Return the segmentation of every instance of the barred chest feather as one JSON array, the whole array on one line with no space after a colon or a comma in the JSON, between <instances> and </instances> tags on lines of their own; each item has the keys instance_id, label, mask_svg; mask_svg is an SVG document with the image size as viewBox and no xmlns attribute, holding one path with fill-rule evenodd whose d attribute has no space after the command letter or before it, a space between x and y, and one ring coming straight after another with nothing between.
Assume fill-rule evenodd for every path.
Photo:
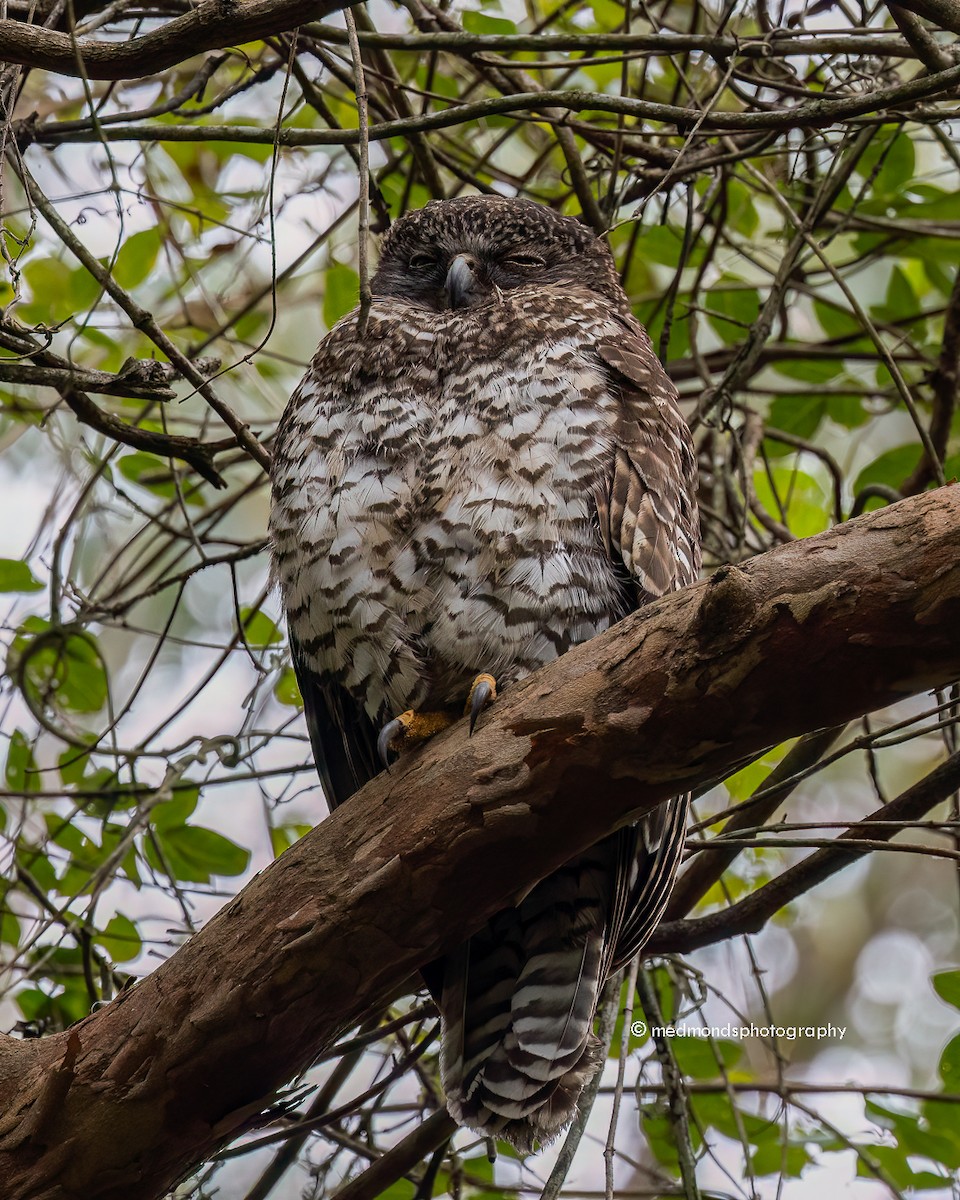
<instances>
[{"instance_id":1,"label":"barred chest feather","mask_svg":"<svg viewBox=\"0 0 960 1200\"><path fill-rule=\"evenodd\" d=\"M566 295L552 318L542 291L534 296L512 295L494 308L432 313L396 303L372 306L364 339L358 339L354 316L348 317L326 338L286 412L277 437L272 530L278 574L291 626L312 669L337 678L376 721L407 708L462 703L472 677L484 670L508 684L611 625L630 607L596 529L596 490L610 470L616 405L602 364L591 348L611 327L610 318L588 300L575 307Z\"/></svg>"}]
</instances>

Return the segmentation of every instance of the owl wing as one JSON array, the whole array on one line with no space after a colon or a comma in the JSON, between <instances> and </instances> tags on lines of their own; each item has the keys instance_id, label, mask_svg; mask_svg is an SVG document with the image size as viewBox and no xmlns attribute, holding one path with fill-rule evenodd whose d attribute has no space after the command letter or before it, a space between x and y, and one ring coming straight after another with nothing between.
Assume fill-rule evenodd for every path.
<instances>
[{"instance_id":1,"label":"owl wing","mask_svg":"<svg viewBox=\"0 0 960 1200\"><path fill-rule=\"evenodd\" d=\"M613 561L624 566L640 588L639 604L695 582L700 568L700 537L695 495L696 463L690 434L677 405L677 394L640 325L625 323L625 338L599 342L597 349L621 401L612 467L597 503L601 537Z\"/></svg>"},{"instance_id":2,"label":"owl wing","mask_svg":"<svg viewBox=\"0 0 960 1200\"><path fill-rule=\"evenodd\" d=\"M304 706L304 713L316 767L331 811L345 801L381 770L376 748L377 729L360 704L342 687L333 680L322 677L308 665L302 646L291 630L290 637L292 660Z\"/></svg>"},{"instance_id":3,"label":"owl wing","mask_svg":"<svg viewBox=\"0 0 960 1200\"><path fill-rule=\"evenodd\" d=\"M611 468L596 504L602 542L616 567L624 569L635 585L637 606L696 581L700 566L700 535L696 499L696 462L690 434L677 405L677 394L642 327L624 319L624 336L601 341L596 347L621 403ZM616 876L607 944L607 969L615 969L638 954L663 915L683 851L689 795L680 795L659 806L634 825L618 831Z\"/></svg>"}]
</instances>

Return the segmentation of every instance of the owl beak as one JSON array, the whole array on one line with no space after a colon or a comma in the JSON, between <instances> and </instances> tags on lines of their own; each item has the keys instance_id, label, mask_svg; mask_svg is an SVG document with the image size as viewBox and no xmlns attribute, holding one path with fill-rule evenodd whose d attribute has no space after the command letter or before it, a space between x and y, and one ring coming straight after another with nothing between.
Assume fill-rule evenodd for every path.
<instances>
[{"instance_id":1,"label":"owl beak","mask_svg":"<svg viewBox=\"0 0 960 1200\"><path fill-rule=\"evenodd\" d=\"M446 278L444 288L448 308L455 309L468 307L476 303L481 299L483 291L477 276L478 270L477 260L470 255L460 254L455 257L450 265Z\"/></svg>"}]
</instances>

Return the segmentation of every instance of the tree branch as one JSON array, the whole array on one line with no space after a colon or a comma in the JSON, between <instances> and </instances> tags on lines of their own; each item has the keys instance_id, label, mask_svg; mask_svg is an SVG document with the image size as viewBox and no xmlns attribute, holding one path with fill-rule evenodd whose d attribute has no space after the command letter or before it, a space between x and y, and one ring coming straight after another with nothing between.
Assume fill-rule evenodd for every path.
<instances>
[{"instance_id":1,"label":"tree branch","mask_svg":"<svg viewBox=\"0 0 960 1200\"><path fill-rule=\"evenodd\" d=\"M659 927L649 944L649 950L687 951L738 935L759 932L774 913L869 851L859 844L867 838L878 844L888 841L901 831L900 823L918 819L947 799L960 788L960 757L959 753L952 756L894 800L872 813L838 836L831 845L821 848L730 908L697 920L670 922Z\"/></svg>"},{"instance_id":2,"label":"tree branch","mask_svg":"<svg viewBox=\"0 0 960 1200\"><path fill-rule=\"evenodd\" d=\"M220 0L204 0L196 9L142 35L120 42L82 38L10 18L0 19L0 60L75 76L82 72L88 79L133 79L160 72L200 53L272 36L342 10L343 0L328 0L318 5L305 0L271 0L267 3L224 3ZM864 53L911 59L916 52L908 41L882 34L856 33L817 37L797 37L783 31L771 38L750 40L689 34L528 34L481 36L468 33L411 34L360 33L360 45L388 49L404 49L424 54L441 48L462 54L490 51L537 51L640 50L667 55L700 50L720 59L735 55L761 59L784 54ZM313 23L305 31L327 42L345 44L344 30Z\"/></svg>"},{"instance_id":3,"label":"tree branch","mask_svg":"<svg viewBox=\"0 0 960 1200\"><path fill-rule=\"evenodd\" d=\"M921 75L909 81L852 96L806 100L794 106L758 111L709 111L615 95L574 90L554 90L498 96L408 118L383 122L368 126L369 142L374 142L471 123L491 116L523 112L540 113L539 119L556 122L549 112L601 112L631 116L641 122L661 122L683 132L695 129L714 132L781 131L806 127L819 128L922 100L952 96L960 83L960 63L942 72ZM252 144L277 144L284 147L319 145L359 145L360 129L274 129L236 125L168 125L136 124L80 129L59 130L57 121L36 125L32 120L22 120L13 124L20 145L97 141L219 141Z\"/></svg>"},{"instance_id":4,"label":"tree branch","mask_svg":"<svg viewBox=\"0 0 960 1200\"><path fill-rule=\"evenodd\" d=\"M84 38L7 18L0 19L0 60L86 78L109 80L134 79L156 74L203 52L257 40L340 11L346 6L342 0L201 0L197 7L137 37L117 42Z\"/></svg>"},{"instance_id":5,"label":"tree branch","mask_svg":"<svg viewBox=\"0 0 960 1200\"><path fill-rule=\"evenodd\" d=\"M833 725L960 676L960 487L916 496L805 541L785 545L650 606L506 692L470 739L461 722L366 788L272 864L155 972L65 1033L29 1043L0 1038L0 1169L9 1200L145 1200L160 1196L193 1165L255 1123L277 1089L373 1007L391 999L415 969L453 946L572 855L671 795L722 774L743 757L812 729Z\"/></svg>"}]
</instances>

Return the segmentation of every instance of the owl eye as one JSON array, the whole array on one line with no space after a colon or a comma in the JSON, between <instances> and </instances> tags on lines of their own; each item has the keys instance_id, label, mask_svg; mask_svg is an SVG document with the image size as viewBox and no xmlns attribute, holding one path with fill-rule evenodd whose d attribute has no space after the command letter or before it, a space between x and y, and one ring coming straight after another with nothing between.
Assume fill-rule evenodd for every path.
<instances>
[{"instance_id":1,"label":"owl eye","mask_svg":"<svg viewBox=\"0 0 960 1200\"><path fill-rule=\"evenodd\" d=\"M437 265L438 259L436 255L426 252L418 252L411 256L409 260L409 266L416 270L422 270L431 268Z\"/></svg>"},{"instance_id":2,"label":"owl eye","mask_svg":"<svg viewBox=\"0 0 960 1200\"><path fill-rule=\"evenodd\" d=\"M530 254L516 254L507 256L504 260L506 264L523 268L528 268L541 267L545 265L545 261L538 256Z\"/></svg>"}]
</instances>

